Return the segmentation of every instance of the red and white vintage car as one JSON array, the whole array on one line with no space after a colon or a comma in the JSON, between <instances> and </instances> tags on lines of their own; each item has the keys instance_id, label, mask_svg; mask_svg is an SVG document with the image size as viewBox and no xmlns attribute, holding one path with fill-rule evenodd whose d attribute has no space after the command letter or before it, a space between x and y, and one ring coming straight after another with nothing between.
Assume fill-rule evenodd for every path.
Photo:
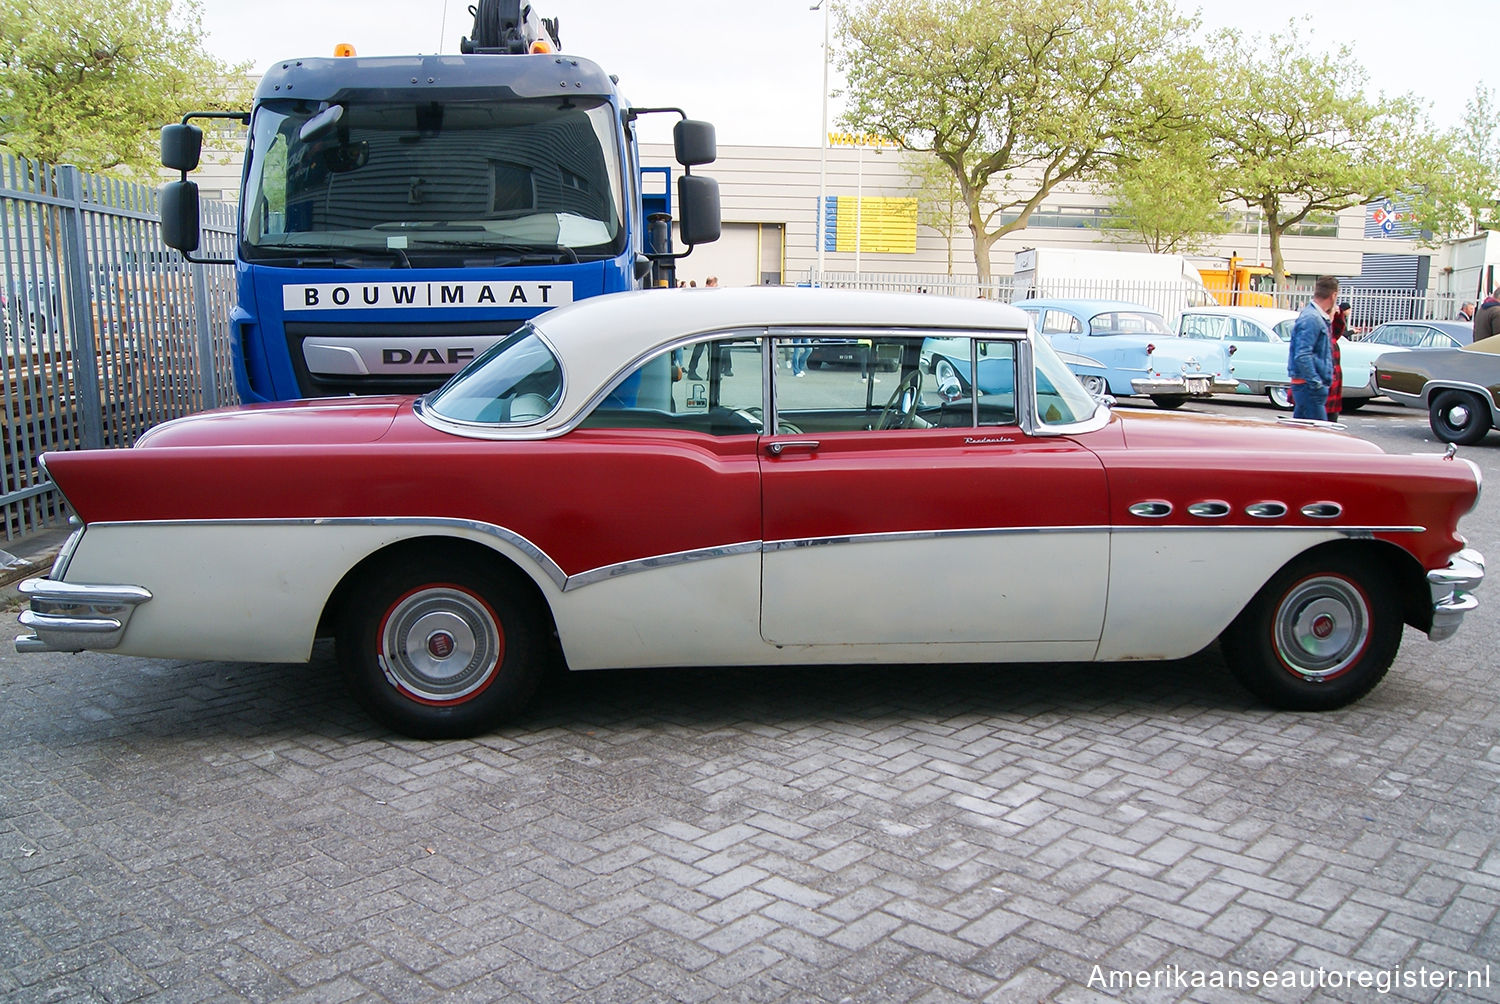
<instances>
[{"instance_id":1,"label":"red and white vintage car","mask_svg":"<svg viewBox=\"0 0 1500 1004\"><path fill-rule=\"evenodd\" d=\"M48 454L46 467L82 522L47 578L29 580L19 651L88 649L190 660L308 661L317 637L331 634L352 692L384 724L420 738L482 733L519 708L558 653L569 668L786 664L1107 661L1182 658L1220 639L1229 666L1254 693L1279 708L1329 709L1358 699L1383 677L1408 623L1437 640L1450 635L1473 604L1484 566L1457 531L1480 493L1478 468L1451 455L1393 456L1329 426L1114 410L1091 398L1018 310L981 301L791 288L625 293L555 310L523 326L430 396L330 399L213 412L160 425L129 450ZM791 354L853 343L863 364L793 374ZM944 371L932 367L928 339L943 339Z\"/></svg>"}]
</instances>

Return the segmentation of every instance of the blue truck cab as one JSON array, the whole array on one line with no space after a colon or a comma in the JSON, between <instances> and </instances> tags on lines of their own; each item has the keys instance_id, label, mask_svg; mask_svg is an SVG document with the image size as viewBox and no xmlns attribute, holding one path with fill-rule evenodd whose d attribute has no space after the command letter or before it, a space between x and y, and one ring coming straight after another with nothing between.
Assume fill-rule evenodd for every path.
<instances>
[{"instance_id":1,"label":"blue truck cab","mask_svg":"<svg viewBox=\"0 0 1500 1004\"><path fill-rule=\"evenodd\" d=\"M621 100L613 79L590 60L554 51L486 52L443 55L309 58L279 62L262 77L249 113L192 113L163 130L163 163L184 173L162 188L163 241L196 262L221 260L194 257L200 237L198 193L186 173L196 167L203 134L191 117L235 117L249 127L234 257L238 299L231 318L236 388L245 402L350 394L423 392L435 386L535 314L587 297L671 282L670 191L643 195L635 120L642 113L668 110L682 117L675 128L681 242L688 246L718 237L720 200L712 179L692 175L691 166L714 160L713 128L674 109L632 109Z\"/></svg>"}]
</instances>

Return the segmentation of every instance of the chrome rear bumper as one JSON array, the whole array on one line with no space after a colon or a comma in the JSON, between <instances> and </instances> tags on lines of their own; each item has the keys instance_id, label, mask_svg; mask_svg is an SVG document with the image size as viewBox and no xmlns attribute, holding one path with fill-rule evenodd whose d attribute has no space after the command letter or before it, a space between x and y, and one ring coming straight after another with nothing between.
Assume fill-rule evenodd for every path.
<instances>
[{"instance_id":1,"label":"chrome rear bumper","mask_svg":"<svg viewBox=\"0 0 1500 1004\"><path fill-rule=\"evenodd\" d=\"M1138 378L1131 381L1132 390L1137 394L1145 395L1162 394L1200 396L1216 393L1232 394L1236 392L1239 385L1239 381L1204 373L1206 374L1186 374L1180 377Z\"/></svg>"},{"instance_id":2,"label":"chrome rear bumper","mask_svg":"<svg viewBox=\"0 0 1500 1004\"><path fill-rule=\"evenodd\" d=\"M19 623L31 633L16 637L15 644L16 652L105 650L113 648L120 643L130 618L136 607L152 599L152 594L142 587L130 585L92 585L68 583L45 578L35 578L24 581L18 589L30 599L30 608L19 615Z\"/></svg>"},{"instance_id":3,"label":"chrome rear bumper","mask_svg":"<svg viewBox=\"0 0 1500 1004\"><path fill-rule=\"evenodd\" d=\"M1456 632L1466 613L1477 607L1477 600L1471 593L1484 580L1485 566L1483 556L1476 549L1466 548L1455 554L1447 568L1430 571L1427 576L1431 590L1433 606L1433 621L1427 637L1434 642L1450 638Z\"/></svg>"}]
</instances>

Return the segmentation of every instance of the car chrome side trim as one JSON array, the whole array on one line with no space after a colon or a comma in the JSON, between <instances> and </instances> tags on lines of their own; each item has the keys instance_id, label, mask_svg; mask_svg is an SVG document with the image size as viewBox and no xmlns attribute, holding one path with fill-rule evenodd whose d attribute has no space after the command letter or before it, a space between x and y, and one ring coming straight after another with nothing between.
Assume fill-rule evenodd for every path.
<instances>
[{"instance_id":1,"label":"car chrome side trim","mask_svg":"<svg viewBox=\"0 0 1500 1004\"><path fill-rule=\"evenodd\" d=\"M988 527L886 532L766 541L754 540L647 556L567 574L550 555L522 535L500 526L475 520L441 517L325 517L321 518L134 521L89 524L94 527L197 526L354 526L465 530L504 542L528 557L561 592L570 592L604 580L696 562L757 552L768 553L847 544L893 542L1012 535L1108 533L1113 534L1173 532L1209 533L1278 531L1336 533L1353 538L1367 538L1378 533L1423 533L1424 526L1383 526L1275 525L1178 524Z\"/></svg>"},{"instance_id":2,"label":"car chrome side trim","mask_svg":"<svg viewBox=\"0 0 1500 1004\"><path fill-rule=\"evenodd\" d=\"M641 572L741 554L759 553L764 545L759 541L750 541L735 544L697 549L631 560L596 568L567 577L563 587L565 593L596 582Z\"/></svg>"},{"instance_id":3,"label":"car chrome side trim","mask_svg":"<svg viewBox=\"0 0 1500 1004\"><path fill-rule=\"evenodd\" d=\"M841 536L789 539L763 542L762 548L767 553L844 544L898 542L949 538L1051 533L1059 534L1086 533L1109 533L1112 527L1104 525L1084 525L1086 526L975 528L941 530L882 532Z\"/></svg>"}]
</instances>

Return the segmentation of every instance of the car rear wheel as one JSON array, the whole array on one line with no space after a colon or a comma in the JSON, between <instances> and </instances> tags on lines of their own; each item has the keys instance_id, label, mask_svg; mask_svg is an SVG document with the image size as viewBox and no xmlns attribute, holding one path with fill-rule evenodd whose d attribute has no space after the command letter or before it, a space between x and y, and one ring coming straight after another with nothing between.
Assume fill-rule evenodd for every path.
<instances>
[{"instance_id":1,"label":"car rear wheel","mask_svg":"<svg viewBox=\"0 0 1500 1004\"><path fill-rule=\"evenodd\" d=\"M1290 411L1294 409L1294 403L1291 397L1290 388L1285 386L1278 386L1267 389L1267 398L1273 406L1279 410Z\"/></svg>"},{"instance_id":2,"label":"car rear wheel","mask_svg":"<svg viewBox=\"0 0 1500 1004\"><path fill-rule=\"evenodd\" d=\"M1342 413L1347 413L1354 412L1359 410L1369 403L1371 399L1367 397L1357 398L1346 398L1342 398Z\"/></svg>"},{"instance_id":3,"label":"car rear wheel","mask_svg":"<svg viewBox=\"0 0 1500 1004\"><path fill-rule=\"evenodd\" d=\"M1088 375L1080 375L1078 379L1086 391L1096 397L1101 397L1109 393L1109 387L1104 377L1097 375L1092 374Z\"/></svg>"},{"instance_id":4,"label":"car rear wheel","mask_svg":"<svg viewBox=\"0 0 1500 1004\"><path fill-rule=\"evenodd\" d=\"M1182 407L1188 400L1188 395L1164 395L1153 395L1151 399L1156 406L1165 410L1175 410Z\"/></svg>"},{"instance_id":5,"label":"car rear wheel","mask_svg":"<svg viewBox=\"0 0 1500 1004\"><path fill-rule=\"evenodd\" d=\"M485 732L522 709L540 681L544 653L543 612L528 586L474 558L462 555L440 555L427 560L396 561L381 567L353 588L340 611L336 633L338 662L352 694L373 717L395 731L417 739L466 737Z\"/></svg>"},{"instance_id":6,"label":"car rear wheel","mask_svg":"<svg viewBox=\"0 0 1500 1004\"><path fill-rule=\"evenodd\" d=\"M1478 394L1457 390L1443 390L1434 397L1429 408L1429 419L1431 428L1435 436L1442 441L1462 445L1471 445L1483 439L1491 427L1490 411L1486 402Z\"/></svg>"},{"instance_id":7,"label":"car rear wheel","mask_svg":"<svg viewBox=\"0 0 1500 1004\"><path fill-rule=\"evenodd\" d=\"M1395 658L1403 628L1399 604L1387 575L1361 556L1323 552L1294 560L1266 584L1223 634L1220 645L1230 669L1246 688L1274 707L1290 710L1320 711L1342 707L1362 697L1378 684Z\"/></svg>"}]
</instances>

